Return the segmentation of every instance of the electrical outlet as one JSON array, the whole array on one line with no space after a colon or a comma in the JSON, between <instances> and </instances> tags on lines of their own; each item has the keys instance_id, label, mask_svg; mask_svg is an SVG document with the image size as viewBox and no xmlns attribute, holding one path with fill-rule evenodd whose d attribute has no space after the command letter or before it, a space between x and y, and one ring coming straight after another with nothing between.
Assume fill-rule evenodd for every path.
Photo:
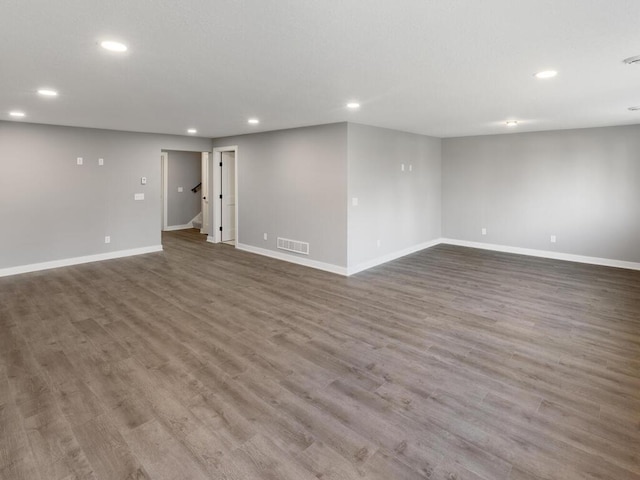
<instances>
[{"instance_id":1,"label":"electrical outlet","mask_svg":"<svg viewBox=\"0 0 640 480\"><path fill-rule=\"evenodd\" d=\"M263 234L263 239L266 240L268 239L268 234L266 233Z\"/></svg>"},{"instance_id":2,"label":"electrical outlet","mask_svg":"<svg viewBox=\"0 0 640 480\"><path fill-rule=\"evenodd\" d=\"M181 193L183 192L183 187L178 187L178 192Z\"/></svg>"},{"instance_id":3,"label":"electrical outlet","mask_svg":"<svg viewBox=\"0 0 640 480\"><path fill-rule=\"evenodd\" d=\"M352 205L354 206L358 206L359 202L358 198L357 197L353 197L352 200Z\"/></svg>"},{"instance_id":4,"label":"electrical outlet","mask_svg":"<svg viewBox=\"0 0 640 480\"><path fill-rule=\"evenodd\" d=\"M412 169L412 164L410 164L409 166L409 170L411 173Z\"/></svg>"},{"instance_id":5,"label":"electrical outlet","mask_svg":"<svg viewBox=\"0 0 640 480\"><path fill-rule=\"evenodd\" d=\"M405 163L401 164L401 171L403 171L404 173L405 169L405 164L403 164Z\"/></svg>"},{"instance_id":6,"label":"electrical outlet","mask_svg":"<svg viewBox=\"0 0 640 480\"><path fill-rule=\"evenodd\" d=\"M556 243L557 237L556 239L556 235L551 235L550 238L550 242L552 243Z\"/></svg>"},{"instance_id":7,"label":"electrical outlet","mask_svg":"<svg viewBox=\"0 0 640 480\"><path fill-rule=\"evenodd\" d=\"M83 158L81 157L77 157L77 165L83 165Z\"/></svg>"},{"instance_id":8,"label":"electrical outlet","mask_svg":"<svg viewBox=\"0 0 640 480\"><path fill-rule=\"evenodd\" d=\"M104 164L104 160L103 158L99 158L98 160L98 164L99 166L103 166Z\"/></svg>"},{"instance_id":9,"label":"electrical outlet","mask_svg":"<svg viewBox=\"0 0 640 480\"><path fill-rule=\"evenodd\" d=\"M482 228L481 230L481 234L483 235L487 235L487 230L486 228Z\"/></svg>"},{"instance_id":10,"label":"electrical outlet","mask_svg":"<svg viewBox=\"0 0 640 480\"><path fill-rule=\"evenodd\" d=\"M377 247L381 247L381 241L379 238L377 241Z\"/></svg>"},{"instance_id":11,"label":"electrical outlet","mask_svg":"<svg viewBox=\"0 0 640 480\"><path fill-rule=\"evenodd\" d=\"M134 200L138 201L139 200L144 200L144 193L135 193L134 196Z\"/></svg>"},{"instance_id":12,"label":"electrical outlet","mask_svg":"<svg viewBox=\"0 0 640 480\"><path fill-rule=\"evenodd\" d=\"M104 238L104 242L105 244L109 244L111 241L111 240L110 236L105 236Z\"/></svg>"}]
</instances>

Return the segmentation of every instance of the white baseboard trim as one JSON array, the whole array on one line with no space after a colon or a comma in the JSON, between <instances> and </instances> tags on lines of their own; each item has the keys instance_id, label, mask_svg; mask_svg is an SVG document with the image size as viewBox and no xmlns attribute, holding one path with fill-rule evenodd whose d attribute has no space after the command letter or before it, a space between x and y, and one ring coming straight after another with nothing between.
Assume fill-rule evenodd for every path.
<instances>
[{"instance_id":1,"label":"white baseboard trim","mask_svg":"<svg viewBox=\"0 0 640 480\"><path fill-rule=\"evenodd\" d=\"M164 231L172 231L188 229L194 228L191 222L190 223L182 225L169 226L165 227Z\"/></svg>"},{"instance_id":2,"label":"white baseboard trim","mask_svg":"<svg viewBox=\"0 0 640 480\"><path fill-rule=\"evenodd\" d=\"M218 243L215 240L214 236L208 235L206 241L209 243Z\"/></svg>"},{"instance_id":3,"label":"white baseboard trim","mask_svg":"<svg viewBox=\"0 0 640 480\"><path fill-rule=\"evenodd\" d=\"M91 255L64 259L33 264L19 266L0 269L0 277L51 269L112 259L163 251L162 245L155 245L153 246L117 251L100 254Z\"/></svg>"},{"instance_id":4,"label":"white baseboard trim","mask_svg":"<svg viewBox=\"0 0 640 480\"><path fill-rule=\"evenodd\" d=\"M346 267L344 267L299 257L283 253L239 243L236 243L236 248L245 251L296 264L329 272L344 276L348 275Z\"/></svg>"},{"instance_id":5,"label":"white baseboard trim","mask_svg":"<svg viewBox=\"0 0 640 480\"><path fill-rule=\"evenodd\" d=\"M551 251L524 248L470 241L442 238L441 243L446 244L509 253L553 259L582 263L635 270L640 270L640 263L611 259L578 255Z\"/></svg>"},{"instance_id":6,"label":"white baseboard trim","mask_svg":"<svg viewBox=\"0 0 640 480\"><path fill-rule=\"evenodd\" d=\"M441 243L442 239L438 238L430 241L425 242L406 248L402 250L390 253L359 264L352 267L348 267L347 272L349 276L380 265L419 251L432 247Z\"/></svg>"},{"instance_id":7,"label":"white baseboard trim","mask_svg":"<svg viewBox=\"0 0 640 480\"><path fill-rule=\"evenodd\" d=\"M329 264L244 244L237 244L236 248L249 252L337 274L345 276L349 276L402 257L440 244L446 244L509 253L581 263L635 270L640 270L640 263L611 259L532 249L485 243L445 238L440 238L426 242L367 261L352 267L345 268L337 265ZM215 243L213 237L208 235L207 242Z\"/></svg>"}]
</instances>

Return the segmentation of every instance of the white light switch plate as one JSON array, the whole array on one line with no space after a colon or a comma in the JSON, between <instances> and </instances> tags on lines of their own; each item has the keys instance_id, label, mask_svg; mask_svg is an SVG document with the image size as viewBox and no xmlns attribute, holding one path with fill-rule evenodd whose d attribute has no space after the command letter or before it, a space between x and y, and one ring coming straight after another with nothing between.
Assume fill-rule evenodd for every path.
<instances>
[{"instance_id":1,"label":"white light switch plate","mask_svg":"<svg viewBox=\"0 0 640 480\"><path fill-rule=\"evenodd\" d=\"M178 187L178 192L181 193L183 192L183 187Z\"/></svg>"},{"instance_id":2,"label":"white light switch plate","mask_svg":"<svg viewBox=\"0 0 640 480\"><path fill-rule=\"evenodd\" d=\"M358 206L359 201L357 197L353 197L352 200L352 205L354 206Z\"/></svg>"},{"instance_id":3,"label":"white light switch plate","mask_svg":"<svg viewBox=\"0 0 640 480\"><path fill-rule=\"evenodd\" d=\"M103 158L99 158L98 160L98 164L99 166L103 166L104 164L104 160Z\"/></svg>"},{"instance_id":4,"label":"white light switch plate","mask_svg":"<svg viewBox=\"0 0 640 480\"><path fill-rule=\"evenodd\" d=\"M141 177L141 185L146 185L147 183L147 177Z\"/></svg>"},{"instance_id":5,"label":"white light switch plate","mask_svg":"<svg viewBox=\"0 0 640 480\"><path fill-rule=\"evenodd\" d=\"M81 157L77 157L77 165L83 165L83 158Z\"/></svg>"}]
</instances>

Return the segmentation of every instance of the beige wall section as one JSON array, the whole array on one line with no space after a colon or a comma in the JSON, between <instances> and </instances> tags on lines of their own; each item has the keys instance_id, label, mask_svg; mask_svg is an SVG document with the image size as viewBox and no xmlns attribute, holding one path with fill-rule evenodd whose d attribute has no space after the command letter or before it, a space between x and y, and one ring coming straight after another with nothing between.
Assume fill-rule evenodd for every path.
<instances>
[{"instance_id":1,"label":"beige wall section","mask_svg":"<svg viewBox=\"0 0 640 480\"><path fill-rule=\"evenodd\" d=\"M640 125L628 126L443 139L443 235L447 238L634 262L640 262ZM550 235L556 235L557 243L550 243ZM481 235L481 228L487 228L487 236Z\"/></svg>"},{"instance_id":2,"label":"beige wall section","mask_svg":"<svg viewBox=\"0 0 640 480\"><path fill-rule=\"evenodd\" d=\"M348 267L355 267L438 239L441 235L441 140L437 138L357 124L348 123L348 189L349 193L348 208ZM355 197L358 202L358 206L352 205Z\"/></svg>"},{"instance_id":3,"label":"beige wall section","mask_svg":"<svg viewBox=\"0 0 640 480\"><path fill-rule=\"evenodd\" d=\"M211 139L55 126L0 121L0 269L37 263L160 245L161 213L160 196L160 150L210 151ZM145 201L134 201L134 193L145 193ZM77 157L83 157L84 165L76 165ZM104 244L105 235L111 236L111 244ZM147 185L141 185L140 179L147 176ZM104 158L104 166L98 166L98 158Z\"/></svg>"},{"instance_id":4,"label":"beige wall section","mask_svg":"<svg viewBox=\"0 0 640 480\"><path fill-rule=\"evenodd\" d=\"M332 124L214 139L213 147L238 146L237 161L238 243L281 253L287 253L276 248L276 237L282 237L310 243L310 254L306 256L295 254L290 255L340 267L346 267L347 217L346 205L347 191L347 123ZM264 233L268 234L268 240L264 240Z\"/></svg>"}]
</instances>

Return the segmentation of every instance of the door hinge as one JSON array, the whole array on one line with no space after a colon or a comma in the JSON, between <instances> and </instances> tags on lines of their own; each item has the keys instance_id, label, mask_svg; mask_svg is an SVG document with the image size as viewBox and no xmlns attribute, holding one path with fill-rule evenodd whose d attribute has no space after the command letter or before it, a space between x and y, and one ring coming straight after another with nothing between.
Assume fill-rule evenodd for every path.
<instances>
[{"instance_id":1,"label":"door hinge","mask_svg":"<svg viewBox=\"0 0 640 480\"><path fill-rule=\"evenodd\" d=\"M219 231L222 231L223 229L223 228L221 225L219 228Z\"/></svg>"},{"instance_id":2,"label":"door hinge","mask_svg":"<svg viewBox=\"0 0 640 480\"><path fill-rule=\"evenodd\" d=\"M219 166L222 167L223 165L222 161L221 163L220 161Z\"/></svg>"},{"instance_id":3,"label":"door hinge","mask_svg":"<svg viewBox=\"0 0 640 480\"><path fill-rule=\"evenodd\" d=\"M221 195L220 193L219 198L222 199L223 197L222 193Z\"/></svg>"}]
</instances>

